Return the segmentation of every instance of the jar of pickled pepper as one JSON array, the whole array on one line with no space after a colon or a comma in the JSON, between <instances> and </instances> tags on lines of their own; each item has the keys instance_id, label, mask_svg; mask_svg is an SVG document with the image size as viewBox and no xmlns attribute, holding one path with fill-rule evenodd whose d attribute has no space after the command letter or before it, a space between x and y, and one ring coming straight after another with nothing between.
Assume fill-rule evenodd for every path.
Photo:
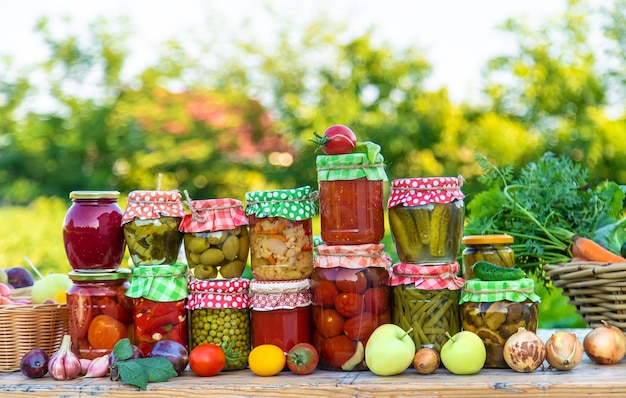
<instances>
[{"instance_id":1,"label":"jar of pickled pepper","mask_svg":"<svg viewBox=\"0 0 626 398\"><path fill-rule=\"evenodd\" d=\"M309 186L292 189L247 192L245 196L247 204L245 211L249 219L250 257L250 268L255 279L259 281L284 281L308 278L312 272L313 258L312 218L315 214L315 206L314 201L317 196L317 192L312 192Z\"/></svg>"},{"instance_id":2,"label":"jar of pickled pepper","mask_svg":"<svg viewBox=\"0 0 626 398\"><path fill-rule=\"evenodd\" d=\"M540 298L534 291L534 281L528 277L516 280L500 281L485 281L478 279L466 280L460 300L461 322L462 329L476 333L483 340L486 350L485 368L509 368L503 356L504 345L508 338L521 327L536 334L538 325L539 304Z\"/></svg>"},{"instance_id":3,"label":"jar of pickled pepper","mask_svg":"<svg viewBox=\"0 0 626 398\"><path fill-rule=\"evenodd\" d=\"M514 252L510 246L514 240L512 236L507 234L489 234L487 235L471 235L462 237L462 243L465 247L462 252L463 276L467 279L473 279L474 275L472 267L477 261L487 261L493 264L508 268L515 268L515 259Z\"/></svg>"},{"instance_id":4,"label":"jar of pickled pepper","mask_svg":"<svg viewBox=\"0 0 626 398\"><path fill-rule=\"evenodd\" d=\"M122 221L124 235L131 258L135 266L150 265L173 264L177 262L183 239L183 233L178 230L185 213L181 199L181 194L176 191L160 191L133 191L129 193L126 207Z\"/></svg>"},{"instance_id":5,"label":"jar of pickled pepper","mask_svg":"<svg viewBox=\"0 0 626 398\"><path fill-rule=\"evenodd\" d=\"M325 370L351 371L368 370L364 358L364 349L371 334L378 326L391 322L391 306L388 268L392 262L384 252L382 243L362 245L321 245L316 247L317 257L314 270L311 276L311 288L313 299L313 344L319 352L319 368Z\"/></svg>"},{"instance_id":6,"label":"jar of pickled pepper","mask_svg":"<svg viewBox=\"0 0 626 398\"><path fill-rule=\"evenodd\" d=\"M388 214L390 227L397 254L402 263L427 264L448 264L456 261L460 247L463 232L464 216L464 195L461 191L462 177L439 177L435 178L405 178L392 181L392 188L388 202Z\"/></svg>"},{"instance_id":7,"label":"jar of pickled pepper","mask_svg":"<svg viewBox=\"0 0 626 398\"><path fill-rule=\"evenodd\" d=\"M122 211L117 202L119 191L72 191L69 196L73 203L66 214L63 223L63 238L65 251L69 262L73 269L85 272L108 272L117 270L122 262L125 249L125 242L121 224L122 216Z\"/></svg>"},{"instance_id":8,"label":"jar of pickled pepper","mask_svg":"<svg viewBox=\"0 0 626 398\"><path fill-rule=\"evenodd\" d=\"M457 276L459 269L459 264L455 262L450 264L440 265L422 265L402 263L395 264L392 268L390 280L392 296L392 322L406 331L411 330L410 334L416 346L420 347L427 345L439 352L448 339L446 332L453 335L461 330L460 311L459 305L460 293L465 281Z\"/></svg>"},{"instance_id":9,"label":"jar of pickled pepper","mask_svg":"<svg viewBox=\"0 0 626 398\"><path fill-rule=\"evenodd\" d=\"M132 302L125 294L129 286L128 279L131 272L127 269L122 268L112 272L81 272L74 270L70 272L69 276L73 283L67 293L68 323L68 333L71 337L73 351L82 358L93 359L110 353L118 340L128 336L133 342L133 325Z\"/></svg>"},{"instance_id":10,"label":"jar of pickled pepper","mask_svg":"<svg viewBox=\"0 0 626 398\"><path fill-rule=\"evenodd\" d=\"M205 281L195 280L189 281L189 298L187 302L187 308L190 314L190 350L199 345L209 343L221 346L226 354L227 360L223 370L230 370L245 369L248 364L247 359L251 350L250 298L249 291L250 280L244 279L230 279L228 280L209 280Z\"/></svg>"},{"instance_id":11,"label":"jar of pickled pepper","mask_svg":"<svg viewBox=\"0 0 626 398\"><path fill-rule=\"evenodd\" d=\"M183 239L185 253L190 271L194 278L200 280L240 278L245 268L249 250L248 219L245 214L242 202L235 199L226 198L220 199L186 201L191 213L185 215L179 229L184 234Z\"/></svg>"},{"instance_id":12,"label":"jar of pickled pepper","mask_svg":"<svg viewBox=\"0 0 626 398\"><path fill-rule=\"evenodd\" d=\"M134 333L135 345L146 355L151 351L154 344L161 340L173 340L188 348L188 325L186 303L188 292L187 266L183 264L175 264L171 265L133 267L129 288L125 295L132 298L133 306Z\"/></svg>"}]
</instances>

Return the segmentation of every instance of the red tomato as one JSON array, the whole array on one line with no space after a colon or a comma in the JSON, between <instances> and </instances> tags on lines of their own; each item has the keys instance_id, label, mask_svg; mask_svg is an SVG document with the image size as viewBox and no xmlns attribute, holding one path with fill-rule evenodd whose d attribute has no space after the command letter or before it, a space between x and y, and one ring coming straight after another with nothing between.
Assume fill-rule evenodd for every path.
<instances>
[{"instance_id":1,"label":"red tomato","mask_svg":"<svg viewBox=\"0 0 626 398\"><path fill-rule=\"evenodd\" d=\"M364 304L363 307L366 312L370 312L376 314L380 314L384 312L388 309L389 300L389 296L385 288L376 287L376 288L367 289L363 295L363 300Z\"/></svg>"},{"instance_id":2,"label":"red tomato","mask_svg":"<svg viewBox=\"0 0 626 398\"><path fill-rule=\"evenodd\" d=\"M79 288L75 294L71 298L72 301L76 300L76 304L72 302L71 308L75 311L73 315L73 324L75 328L75 334L78 340L85 338L92 320L93 303L92 302L89 290L84 288Z\"/></svg>"},{"instance_id":3,"label":"red tomato","mask_svg":"<svg viewBox=\"0 0 626 398\"><path fill-rule=\"evenodd\" d=\"M372 333L379 325L379 320L377 316L368 312L364 312L364 313L346 320L344 324L344 332L351 340L367 340Z\"/></svg>"},{"instance_id":4,"label":"red tomato","mask_svg":"<svg viewBox=\"0 0 626 398\"><path fill-rule=\"evenodd\" d=\"M108 350L112 349L119 340L128 336L128 330L127 326L110 316L102 314L93 318L88 329L88 340L92 347L96 349L104 349Z\"/></svg>"},{"instance_id":5,"label":"red tomato","mask_svg":"<svg viewBox=\"0 0 626 398\"><path fill-rule=\"evenodd\" d=\"M361 295L354 293L342 293L338 294L334 301L335 309L339 314L346 318L350 318L355 316L361 313L363 309L363 299Z\"/></svg>"},{"instance_id":6,"label":"red tomato","mask_svg":"<svg viewBox=\"0 0 626 398\"><path fill-rule=\"evenodd\" d=\"M364 273L362 269L341 268L337 273L335 283L338 289L343 292L363 294L367 287L367 280Z\"/></svg>"},{"instance_id":7,"label":"red tomato","mask_svg":"<svg viewBox=\"0 0 626 398\"><path fill-rule=\"evenodd\" d=\"M375 267L373 268L367 268L364 270L365 276L368 282L368 287L381 287L386 285L388 280L388 275L387 271L381 272L381 268Z\"/></svg>"},{"instance_id":8,"label":"red tomato","mask_svg":"<svg viewBox=\"0 0 626 398\"><path fill-rule=\"evenodd\" d=\"M314 132L316 138L312 141L319 145L324 153L328 155L350 154L354 151L357 140L355 133L349 128L343 125L334 125L327 128L321 136Z\"/></svg>"},{"instance_id":9,"label":"red tomato","mask_svg":"<svg viewBox=\"0 0 626 398\"><path fill-rule=\"evenodd\" d=\"M205 377L209 376L213 376L222 371L226 363L226 356L222 348L217 345L209 343L201 344L193 348L189 354L189 364L190 368L194 374Z\"/></svg>"},{"instance_id":10,"label":"red tomato","mask_svg":"<svg viewBox=\"0 0 626 398\"><path fill-rule=\"evenodd\" d=\"M338 335L343 332L344 323L344 319L338 312L333 309L322 309L321 312L317 318L316 326L318 331L325 337L333 337Z\"/></svg>"},{"instance_id":11,"label":"red tomato","mask_svg":"<svg viewBox=\"0 0 626 398\"><path fill-rule=\"evenodd\" d=\"M299 343L292 347L287 354L287 367L294 373L300 375L304 375L312 373L318 364L319 358L318 352L314 346L308 343Z\"/></svg>"},{"instance_id":12,"label":"red tomato","mask_svg":"<svg viewBox=\"0 0 626 398\"><path fill-rule=\"evenodd\" d=\"M329 281L322 280L318 282L314 281L311 282L311 289L314 303L323 307L331 307L334 305L336 296L338 295L338 290L334 283Z\"/></svg>"},{"instance_id":13,"label":"red tomato","mask_svg":"<svg viewBox=\"0 0 626 398\"><path fill-rule=\"evenodd\" d=\"M325 361L329 363L329 365L335 368L339 368L349 360L353 356L356 351L356 343L343 334L326 340L321 354Z\"/></svg>"}]
</instances>

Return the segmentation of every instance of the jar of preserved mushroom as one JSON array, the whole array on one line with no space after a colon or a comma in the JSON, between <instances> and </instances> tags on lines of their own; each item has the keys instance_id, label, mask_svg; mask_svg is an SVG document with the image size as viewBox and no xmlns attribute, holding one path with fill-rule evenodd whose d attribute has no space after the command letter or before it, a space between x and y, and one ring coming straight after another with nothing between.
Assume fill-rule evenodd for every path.
<instances>
[{"instance_id":1,"label":"jar of preserved mushroom","mask_svg":"<svg viewBox=\"0 0 626 398\"><path fill-rule=\"evenodd\" d=\"M484 367L489 368L509 368L503 357L503 348L507 339L521 327L536 333L538 325L538 309L540 298L534 291L534 281L528 277L523 279L503 281L485 281L478 279L471 279L466 281L461 296L461 323L462 329L476 333L485 343L487 356Z\"/></svg>"},{"instance_id":2,"label":"jar of preserved mushroom","mask_svg":"<svg viewBox=\"0 0 626 398\"><path fill-rule=\"evenodd\" d=\"M462 243L465 247L462 253L463 273L465 279L473 279L474 275L472 267L477 261L486 261L502 267L511 268L515 268L515 258L514 253L510 246L514 240L512 236L507 234L490 234L486 235L471 235L462 237Z\"/></svg>"},{"instance_id":3,"label":"jar of preserved mushroom","mask_svg":"<svg viewBox=\"0 0 626 398\"><path fill-rule=\"evenodd\" d=\"M250 268L255 279L261 281L295 280L308 278L312 272L313 264L312 218L315 214L315 208L314 201L317 195L309 186L292 189L246 192L245 196L247 203L245 211L249 219L250 255Z\"/></svg>"}]
</instances>

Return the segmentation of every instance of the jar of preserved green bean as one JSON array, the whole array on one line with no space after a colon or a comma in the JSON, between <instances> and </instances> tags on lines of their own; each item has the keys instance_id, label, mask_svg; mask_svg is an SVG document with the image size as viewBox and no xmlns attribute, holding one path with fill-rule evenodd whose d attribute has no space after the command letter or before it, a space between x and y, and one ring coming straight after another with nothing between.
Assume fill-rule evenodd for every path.
<instances>
[{"instance_id":1,"label":"jar of preserved green bean","mask_svg":"<svg viewBox=\"0 0 626 398\"><path fill-rule=\"evenodd\" d=\"M392 322L405 330L411 330L410 334L416 346L431 345L438 353L448 339L446 333L453 335L461 330L460 319L459 299L464 280L458 277L459 265L455 263L445 265L427 266L400 263L393 266L390 281L392 293Z\"/></svg>"},{"instance_id":2,"label":"jar of preserved green bean","mask_svg":"<svg viewBox=\"0 0 626 398\"><path fill-rule=\"evenodd\" d=\"M241 278L242 279L218 280L193 280L189 282L189 299L186 306L190 312L190 349L202 344L211 343L222 347L228 359L223 370L230 370L245 369L248 364L247 359L251 349L251 334L249 280Z\"/></svg>"},{"instance_id":3,"label":"jar of preserved green bean","mask_svg":"<svg viewBox=\"0 0 626 398\"><path fill-rule=\"evenodd\" d=\"M461 325L463 330L474 332L483 340L486 350L485 368L509 368L503 357L503 348L507 339L521 327L536 333L538 325L538 309L540 298L534 291L534 282L530 277L517 280L499 281L485 281L478 279L472 279L465 282L460 301L461 307Z\"/></svg>"},{"instance_id":4,"label":"jar of preserved green bean","mask_svg":"<svg viewBox=\"0 0 626 398\"><path fill-rule=\"evenodd\" d=\"M471 235L462 237L462 243L465 247L462 253L463 275L466 279L473 279L474 277L472 266L479 261L487 261L493 264L508 268L515 268L515 258L514 253L510 246L514 240L512 236L507 234L489 234L487 235Z\"/></svg>"}]
</instances>

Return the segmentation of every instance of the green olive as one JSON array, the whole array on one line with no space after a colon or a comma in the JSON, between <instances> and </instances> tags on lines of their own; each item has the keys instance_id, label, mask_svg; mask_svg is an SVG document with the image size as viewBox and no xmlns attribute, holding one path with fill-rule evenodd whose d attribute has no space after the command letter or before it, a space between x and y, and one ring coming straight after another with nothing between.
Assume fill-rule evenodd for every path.
<instances>
[{"instance_id":1,"label":"green olive","mask_svg":"<svg viewBox=\"0 0 626 398\"><path fill-rule=\"evenodd\" d=\"M228 236L228 232L226 231L216 231L208 234L207 237L209 244L215 246L219 245L224 242L224 241Z\"/></svg>"},{"instance_id":2,"label":"green olive","mask_svg":"<svg viewBox=\"0 0 626 398\"><path fill-rule=\"evenodd\" d=\"M190 252L199 254L207 250L210 246L208 240L202 237L194 236L189 237L185 235L185 248L186 246Z\"/></svg>"},{"instance_id":3,"label":"green olive","mask_svg":"<svg viewBox=\"0 0 626 398\"><path fill-rule=\"evenodd\" d=\"M220 264L224 259L224 255L222 251L218 249L214 248L210 248L202 253L201 258L201 264L206 265L215 266Z\"/></svg>"},{"instance_id":4,"label":"green olive","mask_svg":"<svg viewBox=\"0 0 626 398\"><path fill-rule=\"evenodd\" d=\"M229 235L223 243L221 248L225 259L230 261L235 259L238 254L240 250L239 245L240 247L239 238L234 235Z\"/></svg>"},{"instance_id":5,"label":"green olive","mask_svg":"<svg viewBox=\"0 0 626 398\"><path fill-rule=\"evenodd\" d=\"M247 229L243 229L244 233L243 232L239 238L239 251L236 258L244 262L248 262L247 261L249 250L249 237L247 231Z\"/></svg>"},{"instance_id":6,"label":"green olive","mask_svg":"<svg viewBox=\"0 0 626 398\"><path fill-rule=\"evenodd\" d=\"M232 278L236 278L241 276L243 272L246 264L239 260L234 260L220 267L219 272L223 278L229 279Z\"/></svg>"},{"instance_id":7,"label":"green olive","mask_svg":"<svg viewBox=\"0 0 626 398\"><path fill-rule=\"evenodd\" d=\"M193 273L195 278L201 280L213 279L216 278L217 274L217 270L215 266L207 265L199 265L193 268Z\"/></svg>"}]
</instances>

